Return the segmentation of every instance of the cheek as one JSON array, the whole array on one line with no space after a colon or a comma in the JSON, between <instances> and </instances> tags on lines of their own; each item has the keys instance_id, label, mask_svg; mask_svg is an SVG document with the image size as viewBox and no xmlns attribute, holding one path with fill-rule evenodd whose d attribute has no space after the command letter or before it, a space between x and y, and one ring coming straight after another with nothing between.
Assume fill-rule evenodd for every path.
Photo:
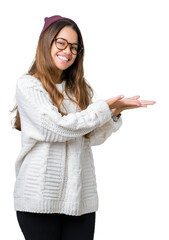
<instances>
[{"instance_id":1,"label":"cheek","mask_svg":"<svg viewBox=\"0 0 169 240\"><path fill-rule=\"evenodd\" d=\"M60 50L56 48L54 41L51 47L51 55L53 59L54 57L55 59L56 55Z\"/></svg>"},{"instance_id":2,"label":"cheek","mask_svg":"<svg viewBox=\"0 0 169 240\"><path fill-rule=\"evenodd\" d=\"M54 50L54 41L51 46L51 55Z\"/></svg>"},{"instance_id":3,"label":"cheek","mask_svg":"<svg viewBox=\"0 0 169 240\"><path fill-rule=\"evenodd\" d=\"M73 55L71 60L72 64L75 62L76 58L77 57Z\"/></svg>"},{"instance_id":4,"label":"cheek","mask_svg":"<svg viewBox=\"0 0 169 240\"><path fill-rule=\"evenodd\" d=\"M58 51L55 47L56 46L52 46L51 49L51 55L53 59L54 59Z\"/></svg>"}]
</instances>

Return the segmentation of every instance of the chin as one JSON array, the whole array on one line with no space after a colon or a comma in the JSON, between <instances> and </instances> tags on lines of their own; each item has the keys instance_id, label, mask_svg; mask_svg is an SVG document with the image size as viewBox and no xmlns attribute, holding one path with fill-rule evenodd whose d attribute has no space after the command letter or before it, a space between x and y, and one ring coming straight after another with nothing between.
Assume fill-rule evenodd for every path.
<instances>
[{"instance_id":1,"label":"chin","mask_svg":"<svg viewBox=\"0 0 169 240\"><path fill-rule=\"evenodd\" d=\"M70 67L56 67L60 70L63 71L69 68Z\"/></svg>"},{"instance_id":2,"label":"chin","mask_svg":"<svg viewBox=\"0 0 169 240\"><path fill-rule=\"evenodd\" d=\"M64 66L56 65L57 68L62 71L68 69L72 64L68 66Z\"/></svg>"}]
</instances>

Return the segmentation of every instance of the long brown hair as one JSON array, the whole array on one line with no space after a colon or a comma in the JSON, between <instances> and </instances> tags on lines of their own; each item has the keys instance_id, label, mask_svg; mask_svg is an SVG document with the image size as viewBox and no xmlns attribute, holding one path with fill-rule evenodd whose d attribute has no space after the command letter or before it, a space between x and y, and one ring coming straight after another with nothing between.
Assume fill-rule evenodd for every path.
<instances>
[{"instance_id":1,"label":"long brown hair","mask_svg":"<svg viewBox=\"0 0 169 240\"><path fill-rule=\"evenodd\" d=\"M64 70L61 76L62 80L66 80L65 83L65 91L70 100L76 103L80 108L82 110L86 109L89 104L92 103L92 100L94 93L93 89L91 87L87 82L84 77L83 61L84 57L84 46L82 36L80 31L77 25L67 20L60 20L50 25L42 35L39 39L36 52L36 56L34 61L27 73L29 75L33 75L37 77L37 78L42 84L44 88L48 93L53 103L58 109L58 110L62 115L67 115L67 113L62 112L60 108L64 98L63 94L57 89L56 84L59 75L58 70L54 64L50 53L51 47L54 39L60 31L60 30L66 26L69 26L78 33L78 43L83 47L83 51L77 56L74 62L68 69ZM16 128L17 130L21 130L21 126L19 112L16 104L12 111L17 111L14 120L13 128ZM74 96L76 100L72 99L70 95Z\"/></svg>"}]
</instances>

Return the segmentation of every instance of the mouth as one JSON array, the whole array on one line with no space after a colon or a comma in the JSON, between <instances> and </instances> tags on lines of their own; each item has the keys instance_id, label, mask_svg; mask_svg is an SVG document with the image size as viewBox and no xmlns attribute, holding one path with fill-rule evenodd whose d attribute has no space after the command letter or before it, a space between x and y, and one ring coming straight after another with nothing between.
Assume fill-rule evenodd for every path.
<instances>
[{"instance_id":1,"label":"mouth","mask_svg":"<svg viewBox=\"0 0 169 240\"><path fill-rule=\"evenodd\" d=\"M59 55L58 53L57 57L58 57L60 61L65 62L71 61L70 60L70 58L64 55Z\"/></svg>"}]
</instances>

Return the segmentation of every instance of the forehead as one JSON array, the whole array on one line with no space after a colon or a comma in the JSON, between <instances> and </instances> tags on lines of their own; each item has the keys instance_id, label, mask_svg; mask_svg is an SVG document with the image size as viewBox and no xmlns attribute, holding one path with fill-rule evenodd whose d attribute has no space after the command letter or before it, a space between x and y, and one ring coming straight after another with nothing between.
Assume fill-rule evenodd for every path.
<instances>
[{"instance_id":1,"label":"forehead","mask_svg":"<svg viewBox=\"0 0 169 240\"><path fill-rule=\"evenodd\" d=\"M66 27L62 28L60 32L58 33L57 38L65 38L68 42L73 43L78 43L78 36L75 30L74 30L69 26L64 26Z\"/></svg>"}]
</instances>

